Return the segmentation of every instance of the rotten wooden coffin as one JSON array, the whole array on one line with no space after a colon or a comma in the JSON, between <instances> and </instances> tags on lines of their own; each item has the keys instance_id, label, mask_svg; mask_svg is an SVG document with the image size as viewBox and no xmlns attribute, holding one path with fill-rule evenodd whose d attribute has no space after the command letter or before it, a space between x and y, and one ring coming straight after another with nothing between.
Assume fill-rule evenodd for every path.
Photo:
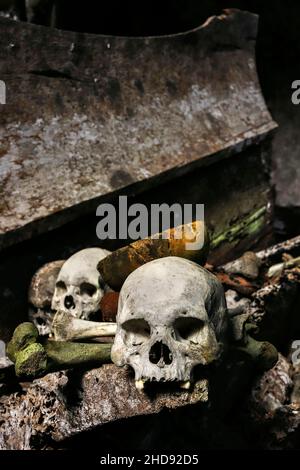
<instances>
[{"instance_id":1,"label":"rotten wooden coffin","mask_svg":"<svg viewBox=\"0 0 300 470\"><path fill-rule=\"evenodd\" d=\"M271 195L267 167L270 133L276 126L267 109L260 90L255 61L255 40L257 32L258 16L247 12L230 10L217 17L212 17L195 30L171 36L137 38L104 36L70 32L0 18L0 79L6 83L6 104L1 106L0 129L0 248L5 247L60 226L85 214L94 214L98 203L111 199L121 192L133 196L143 191L143 201L204 203L206 207L206 221L213 234L214 256L225 260L233 246L248 247L268 231L271 209Z\"/></svg>"}]
</instances>

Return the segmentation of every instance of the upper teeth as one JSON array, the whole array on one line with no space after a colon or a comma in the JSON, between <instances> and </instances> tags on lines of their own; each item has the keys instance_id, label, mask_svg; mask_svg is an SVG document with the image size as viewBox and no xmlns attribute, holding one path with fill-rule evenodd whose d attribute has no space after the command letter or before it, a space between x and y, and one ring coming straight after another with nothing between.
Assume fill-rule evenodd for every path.
<instances>
[{"instance_id":1,"label":"upper teeth","mask_svg":"<svg viewBox=\"0 0 300 470\"><path fill-rule=\"evenodd\" d=\"M180 385L180 388L184 389L188 389L186 390L190 389L191 384L190 381L184 381L186 382L182 382Z\"/></svg>"},{"instance_id":2,"label":"upper teeth","mask_svg":"<svg viewBox=\"0 0 300 470\"><path fill-rule=\"evenodd\" d=\"M135 380L135 385L138 390L143 390L144 388L144 381L142 380L137 380L136 382Z\"/></svg>"}]
</instances>

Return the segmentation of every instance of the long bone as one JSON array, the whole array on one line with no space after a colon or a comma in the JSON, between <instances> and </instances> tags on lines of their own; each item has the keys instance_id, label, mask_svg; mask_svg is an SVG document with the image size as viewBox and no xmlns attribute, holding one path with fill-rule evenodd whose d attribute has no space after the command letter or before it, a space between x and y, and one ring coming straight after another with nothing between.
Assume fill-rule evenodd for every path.
<instances>
[{"instance_id":1,"label":"long bone","mask_svg":"<svg viewBox=\"0 0 300 470\"><path fill-rule=\"evenodd\" d=\"M15 372L18 377L23 377L27 379L31 379L47 374L45 373L76 367L81 367L88 364L101 364L110 362L111 344L97 344L75 343L64 341L45 340L45 338L39 337L37 328L32 323L26 322L19 325L15 330L12 338L7 347L7 353L9 357L15 364Z\"/></svg>"},{"instance_id":2,"label":"long bone","mask_svg":"<svg viewBox=\"0 0 300 470\"><path fill-rule=\"evenodd\" d=\"M56 341L72 341L86 339L92 339L108 337L113 337L116 332L116 323L108 322L110 323L88 321L76 318L65 312L58 311L54 318L52 326L52 332Z\"/></svg>"}]
</instances>

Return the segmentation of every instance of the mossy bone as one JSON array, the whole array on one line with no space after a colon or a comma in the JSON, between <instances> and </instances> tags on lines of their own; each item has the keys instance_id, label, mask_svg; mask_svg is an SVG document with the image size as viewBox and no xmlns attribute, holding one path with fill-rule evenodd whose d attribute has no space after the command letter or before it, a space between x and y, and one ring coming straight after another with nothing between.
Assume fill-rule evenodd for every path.
<instances>
[{"instance_id":1,"label":"mossy bone","mask_svg":"<svg viewBox=\"0 0 300 470\"><path fill-rule=\"evenodd\" d=\"M27 379L32 379L53 371L91 364L100 364L110 362L111 344L95 344L75 343L63 341L57 341L47 340L39 343L38 331L32 323L27 322L21 324L17 327L7 348L8 357L15 363L15 371L17 376Z\"/></svg>"}]
</instances>

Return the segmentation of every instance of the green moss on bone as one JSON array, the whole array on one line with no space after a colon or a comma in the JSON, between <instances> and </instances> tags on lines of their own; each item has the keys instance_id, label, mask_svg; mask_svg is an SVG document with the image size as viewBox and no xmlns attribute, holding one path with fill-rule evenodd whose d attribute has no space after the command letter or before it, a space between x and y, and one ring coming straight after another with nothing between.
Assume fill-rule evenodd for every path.
<instances>
[{"instance_id":1,"label":"green moss on bone","mask_svg":"<svg viewBox=\"0 0 300 470\"><path fill-rule=\"evenodd\" d=\"M111 362L110 354L112 345L110 344L101 344L75 343L59 341L53 341L49 340L43 345L47 354L49 363L49 367L52 370L57 370L61 368L67 368L84 365L90 363L99 363L99 364Z\"/></svg>"},{"instance_id":2,"label":"green moss on bone","mask_svg":"<svg viewBox=\"0 0 300 470\"><path fill-rule=\"evenodd\" d=\"M45 351L43 347L40 343L32 343L17 353L15 367L16 375L20 377L33 378L43 375L46 371L47 367L47 356Z\"/></svg>"},{"instance_id":3,"label":"green moss on bone","mask_svg":"<svg viewBox=\"0 0 300 470\"><path fill-rule=\"evenodd\" d=\"M278 353L275 347L271 343L264 341L261 342L256 340L249 336L247 336L247 340L245 346L239 347L237 348L247 354L255 364L258 369L265 371L271 369L276 363L278 359Z\"/></svg>"},{"instance_id":4,"label":"green moss on bone","mask_svg":"<svg viewBox=\"0 0 300 470\"><path fill-rule=\"evenodd\" d=\"M31 322L25 322L18 325L14 332L11 340L7 346L7 354L10 360L14 362L16 361L17 353L25 348L29 345L37 342L39 334L37 329Z\"/></svg>"}]
</instances>

